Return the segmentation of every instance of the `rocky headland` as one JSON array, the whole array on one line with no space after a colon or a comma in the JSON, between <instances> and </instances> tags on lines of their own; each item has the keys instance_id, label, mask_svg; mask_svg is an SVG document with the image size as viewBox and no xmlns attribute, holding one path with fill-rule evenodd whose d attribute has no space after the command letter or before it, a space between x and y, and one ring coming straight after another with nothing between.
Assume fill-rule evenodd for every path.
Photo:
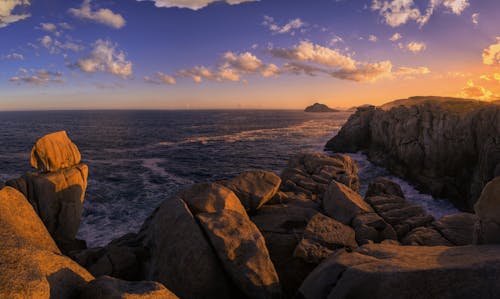
<instances>
[{"instance_id":1,"label":"rocky headland","mask_svg":"<svg viewBox=\"0 0 500 299\"><path fill-rule=\"evenodd\" d=\"M307 107L306 106L305 112L321 113L332 112L339 112L339 110L333 109L324 104L316 103L312 105Z\"/></svg>"},{"instance_id":2,"label":"rocky headland","mask_svg":"<svg viewBox=\"0 0 500 299\"><path fill-rule=\"evenodd\" d=\"M140 230L123 236L102 247L86 248L85 241L76 239L88 177L87 166L80 163L80 152L63 131L42 137L33 147L31 164L38 170L8 182L0 192L0 298L238 298L499 298L500 287L500 177L487 183L475 207L475 213L462 213L435 219L421 207L407 201L399 185L381 177L371 182L364 198L359 194L358 168L350 157L343 154L301 153L292 157L280 176L268 171L248 171L228 180L195 184L166 199L144 222Z\"/></svg>"},{"instance_id":3,"label":"rocky headland","mask_svg":"<svg viewBox=\"0 0 500 299\"><path fill-rule=\"evenodd\" d=\"M459 209L471 212L485 185L495 177L500 175L500 106L479 101L453 98L427 97L413 97L408 99L391 102L379 107L361 107L354 113L336 136L327 143L326 149L336 152L364 152L372 162L384 166L397 175L408 180L425 192L441 198L450 199Z\"/></svg>"}]
</instances>

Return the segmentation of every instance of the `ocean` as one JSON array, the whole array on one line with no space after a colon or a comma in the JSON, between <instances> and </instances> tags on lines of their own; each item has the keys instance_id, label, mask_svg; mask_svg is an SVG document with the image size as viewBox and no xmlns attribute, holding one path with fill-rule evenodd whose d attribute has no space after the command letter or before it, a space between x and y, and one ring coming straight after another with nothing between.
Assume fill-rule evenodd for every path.
<instances>
[{"instance_id":1,"label":"ocean","mask_svg":"<svg viewBox=\"0 0 500 299\"><path fill-rule=\"evenodd\" d=\"M82 162L89 165L89 179L80 230L77 237L86 240L89 247L101 246L126 233L137 231L145 219L163 201L183 187L193 183L231 178L245 170L260 169L273 171L279 174L291 156L302 151L322 151L326 142L337 133L349 116L351 112L325 113L307 113L300 111L244 110L207 110L203 111L55 111L33 112L0 112L0 181L5 181L33 170L29 163L30 151L37 139L50 132L65 130L78 147L82 155ZM423 206L436 218L458 212L448 201L422 194L405 181L392 176L384 169L373 165L361 153L351 154L360 167L361 193L365 193L369 181L378 176L387 176L401 184L408 199Z\"/></svg>"}]
</instances>

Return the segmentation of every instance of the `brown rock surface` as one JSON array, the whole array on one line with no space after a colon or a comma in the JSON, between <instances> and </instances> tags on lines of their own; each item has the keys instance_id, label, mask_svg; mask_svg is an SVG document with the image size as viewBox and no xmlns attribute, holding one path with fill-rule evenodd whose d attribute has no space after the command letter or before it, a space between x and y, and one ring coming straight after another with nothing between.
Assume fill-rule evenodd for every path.
<instances>
[{"instance_id":1,"label":"brown rock surface","mask_svg":"<svg viewBox=\"0 0 500 299\"><path fill-rule=\"evenodd\" d=\"M385 240L397 240L397 235L395 231L391 225L386 222L376 213L365 213L356 216L353 220L352 225L355 231L356 236L356 240L358 244L362 245L366 244L370 242L379 243L383 242Z\"/></svg>"},{"instance_id":2,"label":"brown rock surface","mask_svg":"<svg viewBox=\"0 0 500 299\"><path fill-rule=\"evenodd\" d=\"M474 207L475 212L479 219L477 223L474 237L476 242L480 244L500 244L500 177L496 177L484 187L480 197Z\"/></svg>"},{"instance_id":3,"label":"brown rock surface","mask_svg":"<svg viewBox=\"0 0 500 299\"><path fill-rule=\"evenodd\" d=\"M448 215L443 217L437 221L433 222L432 225L435 229L439 231L444 238L448 240L455 245L460 246L469 245L473 244L474 225L478 221L478 217L474 214L468 213L460 213L458 214Z\"/></svg>"},{"instance_id":4,"label":"brown rock surface","mask_svg":"<svg viewBox=\"0 0 500 299\"><path fill-rule=\"evenodd\" d=\"M45 172L50 171L55 171L80 164L81 156L76 145L70 140L65 131L61 131L46 135L39 139L34 146L31 153L31 164L33 167Z\"/></svg>"},{"instance_id":5,"label":"brown rock surface","mask_svg":"<svg viewBox=\"0 0 500 299\"><path fill-rule=\"evenodd\" d=\"M217 183L200 183L191 186L178 194L179 197L189 206L189 210L195 215L199 213L212 213L219 212L223 210L232 210L246 215L246 212L238 197L229 189Z\"/></svg>"},{"instance_id":6,"label":"brown rock surface","mask_svg":"<svg viewBox=\"0 0 500 299\"><path fill-rule=\"evenodd\" d=\"M107 276L102 276L87 284L82 290L81 299L179 299L176 295L171 292L161 284L157 282L147 281L141 281L133 282L121 280Z\"/></svg>"},{"instance_id":7,"label":"brown rock surface","mask_svg":"<svg viewBox=\"0 0 500 299\"><path fill-rule=\"evenodd\" d=\"M411 231L403 238L402 243L403 245L424 246L453 246L453 244L442 236L439 231L433 228L429 227L417 227Z\"/></svg>"},{"instance_id":8,"label":"brown rock surface","mask_svg":"<svg viewBox=\"0 0 500 299\"><path fill-rule=\"evenodd\" d=\"M323 207L326 214L327 215L345 224L350 225L354 217L363 213L374 212L370 205L363 200L360 195L343 184L332 180L324 196L323 203Z\"/></svg>"}]
</instances>

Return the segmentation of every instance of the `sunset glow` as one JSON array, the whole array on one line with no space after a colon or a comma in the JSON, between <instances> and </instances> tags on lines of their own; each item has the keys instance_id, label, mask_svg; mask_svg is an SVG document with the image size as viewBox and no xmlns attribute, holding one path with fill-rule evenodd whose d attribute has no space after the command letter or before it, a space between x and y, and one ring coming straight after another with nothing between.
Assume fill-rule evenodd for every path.
<instances>
[{"instance_id":1,"label":"sunset glow","mask_svg":"<svg viewBox=\"0 0 500 299\"><path fill-rule=\"evenodd\" d=\"M10 0L0 2L0 33L2 40L0 48L0 110L74 109L268 109L300 109L319 100L333 107L349 107L368 103L379 104L395 99L418 95L453 96L489 101L500 98L500 6L497 0L365 0L361 1L337 0L263 0L199 1L183 0L59 1Z\"/></svg>"}]
</instances>

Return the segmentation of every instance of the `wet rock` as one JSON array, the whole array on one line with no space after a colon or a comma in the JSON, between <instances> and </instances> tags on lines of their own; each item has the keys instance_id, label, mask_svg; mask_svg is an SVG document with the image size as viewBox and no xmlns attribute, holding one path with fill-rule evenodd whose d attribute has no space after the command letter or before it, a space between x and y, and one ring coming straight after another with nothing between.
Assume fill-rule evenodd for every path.
<instances>
[{"instance_id":1,"label":"wet rock","mask_svg":"<svg viewBox=\"0 0 500 299\"><path fill-rule=\"evenodd\" d=\"M257 228L246 215L230 210L226 210L216 213L199 213L197 217L209 238L215 250L226 270L236 284L248 298L281 298L281 291L278 277L273 264L270 259L268 251L263 237Z\"/></svg>"},{"instance_id":2,"label":"wet rock","mask_svg":"<svg viewBox=\"0 0 500 299\"><path fill-rule=\"evenodd\" d=\"M303 239L299 243L294 252L294 256L305 260L306 262L319 264L323 260L329 256L337 249L346 247L351 248L355 248L358 246L355 239L355 233L352 228L322 214L319 213L312 217L307 225L303 235Z\"/></svg>"},{"instance_id":3,"label":"wet rock","mask_svg":"<svg viewBox=\"0 0 500 299\"><path fill-rule=\"evenodd\" d=\"M500 294L500 284L498 284L498 270L500 266L500 246L429 247L421 246L400 246L376 244L368 244L350 253L344 250L340 250L315 269L307 278L300 288L301 295L307 299L338 298L475 298L494 298L496 294Z\"/></svg>"},{"instance_id":4,"label":"wet rock","mask_svg":"<svg viewBox=\"0 0 500 299\"><path fill-rule=\"evenodd\" d=\"M158 282L144 281L133 282L121 280L107 276L102 276L87 284L82 290L80 298L83 299L146 299L177 299L178 297Z\"/></svg>"},{"instance_id":5,"label":"wet rock","mask_svg":"<svg viewBox=\"0 0 500 299\"><path fill-rule=\"evenodd\" d=\"M402 241L402 245L426 246L453 246L453 244L442 236L437 230L430 227L417 227L407 234Z\"/></svg>"},{"instance_id":6,"label":"wet rock","mask_svg":"<svg viewBox=\"0 0 500 299\"><path fill-rule=\"evenodd\" d=\"M391 225L386 222L376 213L365 213L356 216L353 220L352 225L355 231L356 240L358 244L362 245L366 244L370 242L379 243L383 242L385 240L397 240L397 235L395 231Z\"/></svg>"},{"instance_id":7,"label":"wet rock","mask_svg":"<svg viewBox=\"0 0 500 299\"><path fill-rule=\"evenodd\" d=\"M282 179L272 172L266 171L245 171L237 177L223 183L224 186L233 191L240 200L247 212L253 213L263 205L273 198L273 196L278 192Z\"/></svg>"},{"instance_id":8,"label":"wet rock","mask_svg":"<svg viewBox=\"0 0 500 299\"><path fill-rule=\"evenodd\" d=\"M400 197L405 198L404 194L400 186L396 183L388 179L381 177L379 177L369 183L368 189L365 196L367 197L381 195L392 195Z\"/></svg>"},{"instance_id":9,"label":"wet rock","mask_svg":"<svg viewBox=\"0 0 500 299\"><path fill-rule=\"evenodd\" d=\"M332 181L328 188L323 200L323 207L327 215L345 224L350 225L354 217L363 213L373 212L373 210L368 203L363 200L360 195L343 184L335 181Z\"/></svg>"},{"instance_id":10,"label":"wet rock","mask_svg":"<svg viewBox=\"0 0 500 299\"><path fill-rule=\"evenodd\" d=\"M76 145L70 140L65 131L61 131L46 135L38 140L34 146L31 153L31 165L41 171L46 172L50 172L74 166L80 163L81 157L80 153Z\"/></svg>"}]
</instances>

